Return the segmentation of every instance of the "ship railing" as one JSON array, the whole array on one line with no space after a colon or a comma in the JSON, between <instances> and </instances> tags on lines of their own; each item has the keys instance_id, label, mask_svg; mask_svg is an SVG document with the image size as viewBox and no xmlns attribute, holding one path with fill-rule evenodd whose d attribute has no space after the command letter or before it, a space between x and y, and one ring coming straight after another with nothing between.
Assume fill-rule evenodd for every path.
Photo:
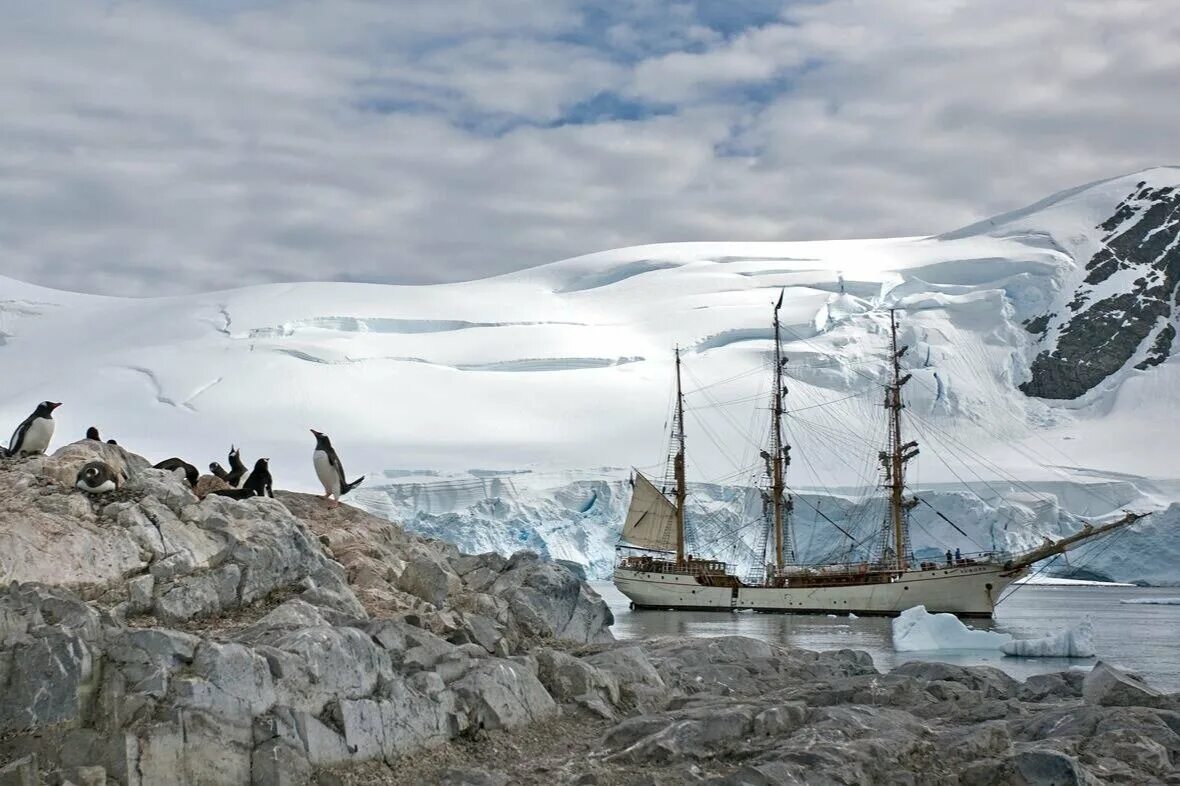
<instances>
[{"instance_id":1,"label":"ship railing","mask_svg":"<svg viewBox=\"0 0 1180 786\"><path fill-rule=\"evenodd\" d=\"M614 567L653 573L692 575L725 575L727 571L727 563L713 560L702 560L690 558L683 563L678 564L674 559L666 559L645 555L621 555L616 560Z\"/></svg>"},{"instance_id":2,"label":"ship railing","mask_svg":"<svg viewBox=\"0 0 1180 786\"><path fill-rule=\"evenodd\" d=\"M916 566L918 570L944 570L949 567L960 567L981 564L995 564L1002 565L1012 559L1011 552L1004 550L990 550L986 551L950 553L949 558L932 559L922 560L911 564L911 568Z\"/></svg>"}]
</instances>

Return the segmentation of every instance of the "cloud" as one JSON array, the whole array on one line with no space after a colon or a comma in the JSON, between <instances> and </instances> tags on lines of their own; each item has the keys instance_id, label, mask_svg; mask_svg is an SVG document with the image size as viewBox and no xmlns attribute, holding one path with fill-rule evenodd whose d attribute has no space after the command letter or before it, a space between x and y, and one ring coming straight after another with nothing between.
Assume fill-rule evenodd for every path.
<instances>
[{"instance_id":1,"label":"cloud","mask_svg":"<svg viewBox=\"0 0 1180 786\"><path fill-rule=\"evenodd\" d=\"M57 287L122 294L162 294L284 280L428 282L484 276L620 245L699 239L802 239L924 234L944 231L1090 180L1175 160L1180 21L1164 4L1134 0L964 3L941 0L716 3L630 0L605 5L562 0L399 2L92 2L56 0L6 9L0 46L0 274Z\"/></svg>"}]
</instances>

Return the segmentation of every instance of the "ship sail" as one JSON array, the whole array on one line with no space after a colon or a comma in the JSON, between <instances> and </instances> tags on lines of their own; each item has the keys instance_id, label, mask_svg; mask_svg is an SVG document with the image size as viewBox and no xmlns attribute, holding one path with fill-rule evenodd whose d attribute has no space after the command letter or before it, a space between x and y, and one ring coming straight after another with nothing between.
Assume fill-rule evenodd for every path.
<instances>
[{"instance_id":1,"label":"ship sail","mask_svg":"<svg viewBox=\"0 0 1180 786\"><path fill-rule=\"evenodd\" d=\"M635 471L632 498L621 536L621 540L632 547L656 551L677 551L677 531L676 508L644 474Z\"/></svg>"}]
</instances>

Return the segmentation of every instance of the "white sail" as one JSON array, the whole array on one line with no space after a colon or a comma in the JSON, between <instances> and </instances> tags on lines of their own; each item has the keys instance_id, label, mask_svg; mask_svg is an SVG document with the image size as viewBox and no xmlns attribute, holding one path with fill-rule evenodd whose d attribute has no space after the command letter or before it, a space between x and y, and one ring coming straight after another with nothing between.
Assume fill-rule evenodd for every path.
<instances>
[{"instance_id":1,"label":"white sail","mask_svg":"<svg viewBox=\"0 0 1180 786\"><path fill-rule=\"evenodd\" d=\"M676 508L647 477L635 471L631 502L620 539L627 544L639 548L662 551L676 551Z\"/></svg>"}]
</instances>

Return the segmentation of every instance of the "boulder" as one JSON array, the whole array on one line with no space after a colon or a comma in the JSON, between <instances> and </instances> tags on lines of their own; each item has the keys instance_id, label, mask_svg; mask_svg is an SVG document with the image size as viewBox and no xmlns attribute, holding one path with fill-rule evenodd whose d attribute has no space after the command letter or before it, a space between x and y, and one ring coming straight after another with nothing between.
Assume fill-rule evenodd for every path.
<instances>
[{"instance_id":1,"label":"boulder","mask_svg":"<svg viewBox=\"0 0 1180 786\"><path fill-rule=\"evenodd\" d=\"M604 717L614 718L613 706L618 704L620 699L619 681L614 675L565 653L550 649L542 649L534 652L538 665L538 677L544 686L555 699L561 702L575 702Z\"/></svg>"},{"instance_id":2,"label":"boulder","mask_svg":"<svg viewBox=\"0 0 1180 786\"><path fill-rule=\"evenodd\" d=\"M1127 706L1158 707L1167 701L1165 695L1153 689L1145 683L1137 675L1100 661L1084 678L1082 689L1083 697L1086 703L1101 706Z\"/></svg>"},{"instance_id":3,"label":"boulder","mask_svg":"<svg viewBox=\"0 0 1180 786\"><path fill-rule=\"evenodd\" d=\"M426 557L410 561L397 579L397 587L437 607L443 606L448 594L460 583L455 573L449 571L438 561Z\"/></svg>"},{"instance_id":4,"label":"boulder","mask_svg":"<svg viewBox=\"0 0 1180 786\"><path fill-rule=\"evenodd\" d=\"M476 664L466 675L451 686L461 707L466 708L471 727L487 729L509 729L549 718L557 714L557 705L530 668L519 662L496 659Z\"/></svg>"}]
</instances>

